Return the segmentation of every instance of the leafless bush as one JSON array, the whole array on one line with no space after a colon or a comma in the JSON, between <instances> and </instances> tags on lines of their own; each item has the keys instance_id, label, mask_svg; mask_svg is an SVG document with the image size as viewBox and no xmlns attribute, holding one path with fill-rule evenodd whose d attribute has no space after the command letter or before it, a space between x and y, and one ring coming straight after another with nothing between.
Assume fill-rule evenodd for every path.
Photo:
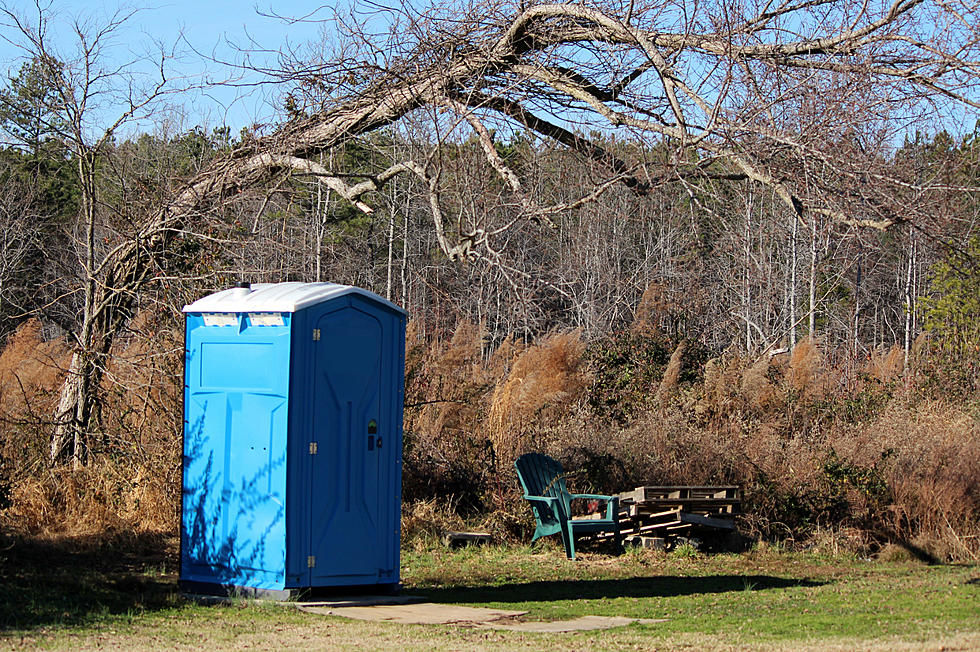
<instances>
[{"instance_id":1,"label":"leafless bush","mask_svg":"<svg viewBox=\"0 0 980 652\"><path fill-rule=\"evenodd\" d=\"M507 376L499 380L493 393L488 418L488 434L502 468L509 468L519 455L547 445L546 439L555 438L562 440L560 425L570 406L575 404L586 385L584 374L580 368L585 347L578 332L546 336L540 343L528 348L516 357Z\"/></svg>"},{"instance_id":2,"label":"leafless bush","mask_svg":"<svg viewBox=\"0 0 980 652\"><path fill-rule=\"evenodd\" d=\"M90 535L110 532L175 532L180 496L180 409L179 338L162 323L144 314L134 320L129 337L118 341L104 378L106 400L102 408L102 426L93 444L104 454L81 469L47 468L46 445L53 424L49 421L70 352L63 340L43 340L38 322L26 321L9 340L0 357L0 394L2 398L3 452L12 476L11 506L4 515L5 526L24 533L52 535Z\"/></svg>"}]
</instances>

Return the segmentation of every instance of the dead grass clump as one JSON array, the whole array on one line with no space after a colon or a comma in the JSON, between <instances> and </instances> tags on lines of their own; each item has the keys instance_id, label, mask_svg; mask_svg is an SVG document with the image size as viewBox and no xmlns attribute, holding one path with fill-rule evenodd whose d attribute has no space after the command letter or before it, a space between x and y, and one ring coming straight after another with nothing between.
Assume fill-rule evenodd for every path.
<instances>
[{"instance_id":1,"label":"dead grass clump","mask_svg":"<svg viewBox=\"0 0 980 652\"><path fill-rule=\"evenodd\" d=\"M16 421L21 421L33 415L49 415L57 399L56 392L68 366L70 353L64 342L60 339L45 341L42 336L41 324L34 318L22 323L8 339L0 357L0 404L4 416Z\"/></svg>"},{"instance_id":2,"label":"dead grass clump","mask_svg":"<svg viewBox=\"0 0 980 652\"><path fill-rule=\"evenodd\" d=\"M405 439L403 474L403 493L409 501L433 497L455 496L459 508L468 512L487 509L483 495L486 483L495 466L492 451L484 433L490 394L494 385L494 378L486 368L483 355L484 335L482 328L465 321L459 323L450 341L445 344L408 341L404 427Z\"/></svg>"},{"instance_id":3,"label":"dead grass clump","mask_svg":"<svg viewBox=\"0 0 980 652\"><path fill-rule=\"evenodd\" d=\"M720 358L715 358L708 361L705 366L704 380L702 397L695 409L701 415L709 416L715 419L722 419L738 409L739 402L737 398L741 382L744 363L734 356L724 355Z\"/></svg>"},{"instance_id":4,"label":"dead grass clump","mask_svg":"<svg viewBox=\"0 0 980 652\"><path fill-rule=\"evenodd\" d=\"M917 561L918 559L909 549L908 547L893 543L888 543L881 547L878 551L875 556L879 561L894 563L908 563Z\"/></svg>"},{"instance_id":5,"label":"dead grass clump","mask_svg":"<svg viewBox=\"0 0 980 652\"><path fill-rule=\"evenodd\" d=\"M833 526L829 527L818 527L803 545L809 552L830 557L865 557L870 553L873 543L868 533L860 528L849 526L840 527Z\"/></svg>"},{"instance_id":6,"label":"dead grass clump","mask_svg":"<svg viewBox=\"0 0 980 652\"><path fill-rule=\"evenodd\" d=\"M893 487L895 508L903 513L904 519L918 525L919 530L939 535L952 529L967 535L978 535L977 521L980 516L980 425L961 408L941 401L922 401L914 405L898 404L875 424L878 435L895 457L888 483Z\"/></svg>"},{"instance_id":7,"label":"dead grass clump","mask_svg":"<svg viewBox=\"0 0 980 652\"><path fill-rule=\"evenodd\" d=\"M402 503L401 528L401 539L403 547L410 546L417 550L421 550L431 546L442 538L446 532L464 530L464 524L451 501L442 501L434 497L426 499Z\"/></svg>"},{"instance_id":8,"label":"dead grass clump","mask_svg":"<svg viewBox=\"0 0 980 652\"><path fill-rule=\"evenodd\" d=\"M448 344L442 351L437 362L438 367L444 374L456 375L470 373L480 375L484 337L483 327L463 319L458 323L453 335Z\"/></svg>"},{"instance_id":9,"label":"dead grass clump","mask_svg":"<svg viewBox=\"0 0 980 652\"><path fill-rule=\"evenodd\" d=\"M66 468L52 469L33 477L22 478L14 487L12 505L5 515L6 524L13 531L32 536L91 536L130 531L134 533L176 531L178 507L174 502L172 489L161 482L146 482L139 472L134 478L130 465L117 465L108 460L98 460L76 471Z\"/></svg>"},{"instance_id":10,"label":"dead grass clump","mask_svg":"<svg viewBox=\"0 0 980 652\"><path fill-rule=\"evenodd\" d=\"M480 421L481 402L492 382L483 366L482 350L484 333L480 327L466 321L461 321L451 339L445 346L435 346L426 359L420 361L419 368L407 390L409 397L406 401L410 406L417 403L419 407L408 413L409 422L405 424L411 432L425 433L432 437L438 437L448 431L472 431Z\"/></svg>"},{"instance_id":11,"label":"dead grass clump","mask_svg":"<svg viewBox=\"0 0 980 652\"><path fill-rule=\"evenodd\" d=\"M507 469L516 457L528 450L527 437L532 433L550 428L568 414L570 406L576 402L586 385L586 380L581 370L582 357L585 349L579 331L550 335L537 345L531 346L516 358L506 379L498 383L493 393L488 417L488 432L499 462Z\"/></svg>"},{"instance_id":12,"label":"dead grass clump","mask_svg":"<svg viewBox=\"0 0 980 652\"><path fill-rule=\"evenodd\" d=\"M828 372L823 354L813 339L807 339L798 343L793 349L786 375L786 382L789 388L806 400L812 400L821 398L825 395L828 388Z\"/></svg>"},{"instance_id":13,"label":"dead grass clump","mask_svg":"<svg viewBox=\"0 0 980 652\"><path fill-rule=\"evenodd\" d=\"M880 350L872 352L867 364L866 371L868 375L884 384L889 384L901 378L904 372L905 357L903 348L897 344L885 351Z\"/></svg>"},{"instance_id":14,"label":"dead grass clump","mask_svg":"<svg viewBox=\"0 0 980 652\"><path fill-rule=\"evenodd\" d=\"M775 388L769 377L769 360L767 356L763 356L743 373L739 389L739 393L747 405L753 409L762 411L770 407L776 398Z\"/></svg>"},{"instance_id":15,"label":"dead grass clump","mask_svg":"<svg viewBox=\"0 0 980 652\"><path fill-rule=\"evenodd\" d=\"M504 378L509 374L514 362L527 347L522 340L518 340L512 333L501 342L493 352L487 365L487 371L492 379L498 381Z\"/></svg>"},{"instance_id":16,"label":"dead grass clump","mask_svg":"<svg viewBox=\"0 0 980 652\"><path fill-rule=\"evenodd\" d=\"M687 340L682 340L677 346L672 354L666 367L662 378L656 392L656 399L661 402L671 396L677 388L682 368L682 359L688 345Z\"/></svg>"}]
</instances>

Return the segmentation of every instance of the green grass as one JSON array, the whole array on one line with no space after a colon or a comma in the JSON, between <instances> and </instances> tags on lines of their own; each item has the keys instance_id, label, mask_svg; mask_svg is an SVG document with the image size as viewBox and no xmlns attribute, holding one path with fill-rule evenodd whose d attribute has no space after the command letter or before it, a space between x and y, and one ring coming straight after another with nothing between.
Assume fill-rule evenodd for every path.
<instances>
[{"instance_id":1,"label":"green grass","mask_svg":"<svg viewBox=\"0 0 980 652\"><path fill-rule=\"evenodd\" d=\"M666 622L589 633L539 634L487 631L445 626L410 626L352 621L304 613L283 605L240 603L210 607L184 602L176 591L173 543L153 538L109 547L82 541L47 544L26 541L8 542L0 553L0 646L168 648L311 647L421 647L438 649L521 648L670 648L674 647L721 648L736 646L790 648L809 646L915 647L928 642L966 647L980 646L980 566L930 566L915 562L891 563L769 551L731 555L667 554L643 550L616 557L590 553L571 563L554 547L486 547L453 552L439 549L403 553L403 579L408 593L424 595L431 601L524 610L532 620L566 619L588 614L664 618Z\"/></svg>"}]
</instances>

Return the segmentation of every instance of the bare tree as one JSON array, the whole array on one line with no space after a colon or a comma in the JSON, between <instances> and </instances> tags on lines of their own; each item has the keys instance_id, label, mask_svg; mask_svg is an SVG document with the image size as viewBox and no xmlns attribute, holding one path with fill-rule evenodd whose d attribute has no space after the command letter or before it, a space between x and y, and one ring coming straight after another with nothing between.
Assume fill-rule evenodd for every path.
<instances>
[{"instance_id":1,"label":"bare tree","mask_svg":"<svg viewBox=\"0 0 980 652\"><path fill-rule=\"evenodd\" d=\"M707 181L751 182L767 189L807 227L820 218L881 229L916 216L906 197L930 189L894 174L886 164L898 132L937 118L953 103L975 110L980 69L977 28L980 12L973 0L933 3L924 0L706 3L692 6L659 0L650 2L529 5L500 1L419 11L406 5L388 12L391 34L371 35L375 24L336 20L337 48L311 61L284 57L279 68L265 72L315 102L270 134L249 140L193 178L149 219L95 262L88 254L85 327L79 342L80 365L69 377L61 406L76 432L85 432L92 381L88 351L104 351L151 272L164 262L170 245L197 217L210 215L244 189L264 187L286 175L313 177L360 211L372 213L372 194L398 175L412 175L426 194L438 246L449 259L493 265L511 280L523 272L509 264L504 252L510 233L527 225L555 225L555 216L581 208L619 185L640 196L671 183L692 187ZM525 131L594 163L594 176L563 199L547 203L529 188L528 173L508 162L497 147L494 131ZM379 129L425 123L432 147L369 172L331 168L322 155ZM453 199L444 191L451 145L471 137L500 185L499 206L483 207ZM65 430L51 442L54 458L63 446ZM607 141L615 133L621 146Z\"/></svg>"},{"instance_id":2,"label":"bare tree","mask_svg":"<svg viewBox=\"0 0 980 652\"><path fill-rule=\"evenodd\" d=\"M114 289L104 287L111 243L129 239L130 224L111 217L114 207L107 206L101 192L100 172L121 128L147 118L159 100L174 89L165 72L168 55L161 50L153 73L146 75L138 69L147 60L118 61L107 53L123 26L133 17L134 10L122 10L101 19L79 17L67 23L75 42L72 51L62 53L49 37L55 20L48 5L36 2L31 10L25 12L0 4L0 17L8 31L6 39L19 47L49 86L40 115L46 116L44 127L49 137L56 139L69 155L80 193L79 213L73 235L74 251L81 277L79 285L71 290L82 295L77 329L72 333L75 346L58 405L50 448L52 463L69 457L77 467L84 460L94 403L112 336L130 315L126 308L105 313L104 295Z\"/></svg>"}]
</instances>

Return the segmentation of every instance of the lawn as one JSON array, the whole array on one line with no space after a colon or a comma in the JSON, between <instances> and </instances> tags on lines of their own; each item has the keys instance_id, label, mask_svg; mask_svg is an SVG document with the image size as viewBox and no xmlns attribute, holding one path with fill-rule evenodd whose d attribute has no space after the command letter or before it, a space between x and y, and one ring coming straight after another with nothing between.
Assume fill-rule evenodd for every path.
<instances>
[{"instance_id":1,"label":"lawn","mask_svg":"<svg viewBox=\"0 0 980 652\"><path fill-rule=\"evenodd\" d=\"M452 552L439 548L403 552L403 578L406 593L423 595L434 602L528 610L527 620L553 620L592 614L663 618L667 621L596 632L549 634L490 631L452 626L414 626L352 621L301 612L287 605L243 602L212 607L185 602L176 591L172 541L153 537L131 540L114 548L87 542L8 542L0 554L0 581L5 589L0 600L0 647L87 648L99 647L204 649L360 647L364 648L505 649L721 649L740 647L774 649L821 648L856 649L980 649L980 565L929 565L913 561L889 562L763 549L737 555L700 555L684 548L672 554L637 550L617 558L595 553L571 563L554 547L487 547Z\"/></svg>"}]
</instances>

